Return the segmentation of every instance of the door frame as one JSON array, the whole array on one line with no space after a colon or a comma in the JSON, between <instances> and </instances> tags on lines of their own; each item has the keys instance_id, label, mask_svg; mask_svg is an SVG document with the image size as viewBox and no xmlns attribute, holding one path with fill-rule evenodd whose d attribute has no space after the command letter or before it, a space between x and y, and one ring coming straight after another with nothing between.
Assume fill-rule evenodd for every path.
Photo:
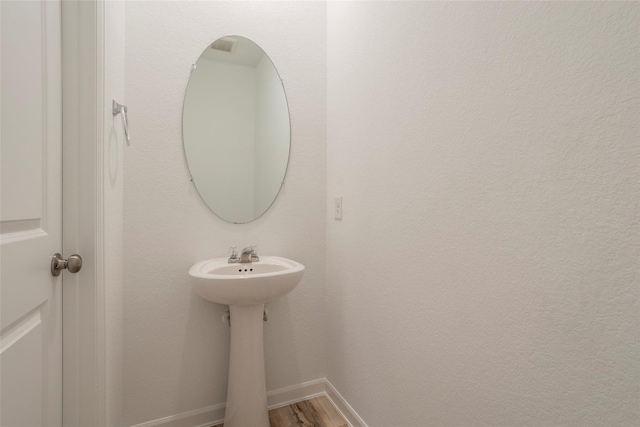
<instances>
[{"instance_id":1,"label":"door frame","mask_svg":"<svg viewBox=\"0 0 640 427\"><path fill-rule=\"evenodd\" d=\"M106 355L104 271L104 195L103 184L104 142L104 36L105 0L63 0L62 4L63 176L63 254L80 253L84 260L82 271L75 275L65 275L63 293L63 423L64 427L105 426L107 410L106 375Z\"/></svg>"}]
</instances>

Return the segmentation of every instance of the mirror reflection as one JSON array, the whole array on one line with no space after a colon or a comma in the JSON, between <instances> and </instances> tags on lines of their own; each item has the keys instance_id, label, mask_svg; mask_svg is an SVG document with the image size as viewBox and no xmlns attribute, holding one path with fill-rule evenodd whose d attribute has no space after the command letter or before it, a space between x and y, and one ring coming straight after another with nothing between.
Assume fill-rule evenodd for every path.
<instances>
[{"instance_id":1,"label":"mirror reflection","mask_svg":"<svg viewBox=\"0 0 640 427\"><path fill-rule=\"evenodd\" d=\"M283 86L275 67L267 55L257 44L246 38L238 36L228 36L217 40L204 50L193 69L186 90L183 109L183 140L188 166L198 192L210 209L219 217L232 223L246 223L254 220L266 212L276 198L285 176L290 151L290 128L288 108Z\"/></svg>"}]
</instances>

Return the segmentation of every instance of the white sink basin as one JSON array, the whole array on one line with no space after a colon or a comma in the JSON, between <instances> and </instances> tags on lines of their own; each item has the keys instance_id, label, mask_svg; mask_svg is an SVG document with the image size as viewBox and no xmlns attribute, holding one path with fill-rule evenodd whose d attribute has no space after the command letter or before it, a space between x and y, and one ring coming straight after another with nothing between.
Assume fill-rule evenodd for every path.
<instances>
[{"instance_id":1,"label":"white sink basin","mask_svg":"<svg viewBox=\"0 0 640 427\"><path fill-rule=\"evenodd\" d=\"M260 261L249 263L228 263L227 258L215 258L199 262L190 267L189 274L193 288L198 295L205 299L215 303L233 305L247 305L264 303L282 296L294 289L300 281L303 275L305 267L296 261L280 257L270 256L260 256Z\"/></svg>"}]
</instances>

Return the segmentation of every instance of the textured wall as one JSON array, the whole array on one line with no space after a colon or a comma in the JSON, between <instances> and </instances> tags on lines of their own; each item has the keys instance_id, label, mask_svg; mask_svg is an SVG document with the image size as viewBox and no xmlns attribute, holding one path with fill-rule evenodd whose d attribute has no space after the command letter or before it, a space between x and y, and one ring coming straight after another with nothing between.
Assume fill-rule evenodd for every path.
<instances>
[{"instance_id":1,"label":"textured wall","mask_svg":"<svg viewBox=\"0 0 640 427\"><path fill-rule=\"evenodd\" d=\"M258 244L260 253L286 256L302 262L307 268L303 282L289 295L268 305L270 317L265 329L265 352L268 390L324 377L325 322L324 283L326 172L326 8L323 2L126 2L126 92L133 144L125 152L124 231L124 424L129 425L225 402L229 330L220 320L227 307L206 302L192 292L187 276L188 268L197 260L226 255L228 246ZM207 209L190 182L181 142L181 116L182 100L192 64L209 43L226 34L241 34L255 41L270 55L284 81L291 112L292 136L291 162L285 186L269 211L255 222L239 226L223 222Z\"/></svg>"},{"instance_id":2,"label":"textured wall","mask_svg":"<svg viewBox=\"0 0 640 427\"><path fill-rule=\"evenodd\" d=\"M328 378L370 426L635 426L639 425L638 270L639 242L637 217L639 134L640 3L508 3L328 2L328 197L344 195L344 220L329 219L327 239Z\"/></svg>"}]
</instances>

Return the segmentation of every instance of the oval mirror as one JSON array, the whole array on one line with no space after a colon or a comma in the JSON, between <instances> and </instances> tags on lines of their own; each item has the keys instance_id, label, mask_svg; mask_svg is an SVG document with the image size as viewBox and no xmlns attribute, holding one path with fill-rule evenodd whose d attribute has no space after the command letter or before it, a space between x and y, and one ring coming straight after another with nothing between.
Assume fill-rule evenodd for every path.
<instances>
[{"instance_id":1,"label":"oval mirror","mask_svg":"<svg viewBox=\"0 0 640 427\"><path fill-rule=\"evenodd\" d=\"M191 175L198 192L210 209L219 217L232 223L244 223L252 221L264 214L274 201L283 183L288 163L290 147L290 127L288 107L282 82L273 63L262 49L249 39L238 36L226 36L215 41L204 50L193 69L187 86L183 108L182 126L184 150Z\"/></svg>"}]
</instances>

